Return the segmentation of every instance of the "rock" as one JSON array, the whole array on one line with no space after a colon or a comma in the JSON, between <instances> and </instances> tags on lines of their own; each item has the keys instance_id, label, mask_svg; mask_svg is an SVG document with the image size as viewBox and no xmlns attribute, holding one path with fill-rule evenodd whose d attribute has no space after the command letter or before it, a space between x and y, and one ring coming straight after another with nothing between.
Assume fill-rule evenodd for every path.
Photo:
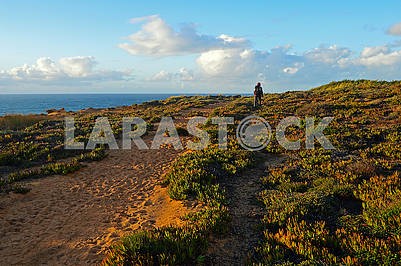
<instances>
[{"instance_id":1,"label":"rock","mask_svg":"<svg viewBox=\"0 0 401 266\"><path fill-rule=\"evenodd\" d=\"M63 108L59 109L52 109L46 110L48 116L60 115L64 115L68 112Z\"/></svg>"}]
</instances>

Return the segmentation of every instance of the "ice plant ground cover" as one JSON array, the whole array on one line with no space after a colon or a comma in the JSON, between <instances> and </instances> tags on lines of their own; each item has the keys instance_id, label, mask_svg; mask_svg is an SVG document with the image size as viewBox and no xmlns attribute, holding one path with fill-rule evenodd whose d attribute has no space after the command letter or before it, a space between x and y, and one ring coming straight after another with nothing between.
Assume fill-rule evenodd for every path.
<instances>
[{"instance_id":1,"label":"ice plant ground cover","mask_svg":"<svg viewBox=\"0 0 401 266\"><path fill-rule=\"evenodd\" d=\"M201 127L209 134L211 142L207 149L196 151L186 151L170 166L164 177L171 199L202 201L203 209L184 218L187 222L184 227L162 227L147 231L140 231L126 237L111 247L103 262L107 265L172 264L207 263L213 252L218 252L211 238L223 238L233 230L229 222L234 218L230 208L233 200L223 186L239 178L250 179L251 169L258 165L255 153L242 148L235 139L235 128L241 120L251 114L264 118L275 128L280 120L286 117L295 116L300 118L299 125L286 128L285 135L288 140L301 140L301 150L287 150L280 146L274 133L266 148L261 152L283 156L287 159L281 164L268 168L266 173L260 178L260 192L253 198L258 199L263 209L263 216L258 220L260 236L247 262L269 265L323 264L336 265L397 265L401 259L401 182L400 178L401 164L401 82L386 82L363 80L332 83L307 91L267 94L262 107L254 109L251 97L173 97L163 101L155 101L129 107L78 114L74 117L76 124L76 141L87 142L97 117L107 116L114 134L118 138L122 137L121 117L142 117L146 122L147 130L155 129L162 116L170 116L176 119L175 114L192 107L218 104L208 117L234 117L235 124L228 126L227 150L218 149L218 126L208 121ZM30 193L21 181L56 174L67 174L78 170L86 160L100 160L108 154L107 147L100 146L95 150L64 150L64 117L39 117L19 118L5 117L0 120L2 127L0 138L1 192ZM305 149L305 130L306 122L303 118L313 116L318 121L325 117L334 117L324 132L335 148L331 150L322 149L319 143L315 142L315 149ZM177 131L180 136L188 135L186 128L178 124ZM187 112L187 116L198 116L197 112Z\"/></svg>"},{"instance_id":2,"label":"ice plant ground cover","mask_svg":"<svg viewBox=\"0 0 401 266\"><path fill-rule=\"evenodd\" d=\"M401 82L358 81L334 82L309 91L267 95L261 108L254 111L250 98L238 98L224 106L216 109L212 115L234 116L238 121L251 113L276 120L291 115L314 115L318 117L333 116L334 120L325 132L336 148L332 150L321 149L294 151L285 150L273 141L265 148L269 153L284 154L288 157L286 162L270 170L261 180L263 185L257 198L264 204L264 217L260 222L263 235L248 262L269 265L323 264L336 265L397 265L401 259L401 181L400 177L401 163L401 128L400 124L401 100ZM231 145L228 150L213 157L216 152L212 145L207 151L198 151L181 156L172 167L166 178L172 198L181 199L191 196L204 202L207 207L185 228L161 228L154 231L138 233L126 238L111 250L104 263L108 265L119 264L164 263L169 264L202 263L205 259L207 241L212 234L227 234L229 214L224 191L219 185L222 179L237 178L234 173L243 170L242 166L249 167L249 163L237 165L236 162L252 160L252 152L242 153L236 145ZM287 136L295 140L304 138L302 126L286 129ZM215 128L209 126L209 132L217 136ZM231 160L230 171L222 171ZM233 153L241 156L233 161ZM215 163L213 167L203 162ZM246 179L246 172L240 176Z\"/></svg>"}]
</instances>

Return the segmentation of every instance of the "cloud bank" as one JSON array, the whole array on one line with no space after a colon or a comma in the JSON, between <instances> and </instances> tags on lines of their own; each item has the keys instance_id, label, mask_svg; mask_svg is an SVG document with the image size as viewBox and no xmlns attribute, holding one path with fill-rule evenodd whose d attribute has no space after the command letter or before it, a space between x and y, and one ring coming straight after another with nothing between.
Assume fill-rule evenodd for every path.
<instances>
[{"instance_id":1,"label":"cloud bank","mask_svg":"<svg viewBox=\"0 0 401 266\"><path fill-rule=\"evenodd\" d=\"M36 60L36 63L30 65L26 64L6 70L0 70L0 81L31 82L39 81L44 82L78 81L89 81L122 80L129 78L131 74L130 71L120 71L100 70L96 70L95 67L97 63L94 57L90 56L77 56L73 57L68 57L60 58L58 62L55 61L48 57L42 57Z\"/></svg>"},{"instance_id":2,"label":"cloud bank","mask_svg":"<svg viewBox=\"0 0 401 266\"><path fill-rule=\"evenodd\" d=\"M392 43L375 46L367 46L359 51L354 51L347 47L339 45L322 45L303 51L295 51L291 45L278 46L273 48L255 49L250 40L225 33L214 35L199 33L194 24L188 24L175 29L158 15L132 18L131 23L139 25L138 29L126 38L126 42L118 46L132 56L142 56L150 58L149 63L155 65L156 61L167 60L169 68L156 69L153 74L148 72L133 83L121 83L133 79L132 71L106 70L98 69L98 62L91 56L64 57L57 60L42 56L32 64L26 64L6 70L0 70L0 85L18 84L29 85L35 84L44 85L50 84L67 85L99 84L104 86L105 82L113 83L114 88L157 88L188 87L203 90L214 88L222 88L229 92L234 88L239 91L259 81L276 91L311 87L334 80L363 78L370 79L401 79L401 41L396 39ZM401 36L401 23L390 26L386 33L395 36ZM184 65L177 57L182 55L186 55Z\"/></svg>"},{"instance_id":3,"label":"cloud bank","mask_svg":"<svg viewBox=\"0 0 401 266\"><path fill-rule=\"evenodd\" d=\"M212 50L200 54L196 61L203 74L207 77L218 77L222 78L235 77L239 80L249 82L262 79L266 82L272 82L276 85L294 86L314 83L315 84L341 79L369 78L376 79L397 79L401 78L401 50L394 50L388 46L367 47L362 50L359 55L355 55L350 49L344 47L340 47L334 46L314 48L299 54L292 53L290 47L278 47L267 51L263 51L251 49L228 49Z\"/></svg>"},{"instance_id":4,"label":"cloud bank","mask_svg":"<svg viewBox=\"0 0 401 266\"><path fill-rule=\"evenodd\" d=\"M224 34L218 36L204 35L200 34L196 31L196 27L191 23L181 27L178 31L175 30L157 15L150 16L131 19L131 23L144 23L139 31L127 37L129 41L118 46L133 55L142 55L165 56L180 55L196 53L207 51L212 49L225 48L232 48L245 47L249 45L249 43L246 39L234 37Z\"/></svg>"},{"instance_id":5,"label":"cloud bank","mask_svg":"<svg viewBox=\"0 0 401 266\"><path fill-rule=\"evenodd\" d=\"M336 45L316 47L303 52L293 53L291 45L279 46L271 49L261 50L253 49L249 40L224 34L217 36L199 34L194 26L190 24L175 30L158 15L143 17L131 19L131 23L142 23L142 28L128 37L129 43L120 44L120 47L133 55L156 57L172 56L186 54L197 55L195 66L190 75L181 73L187 81L202 82L213 80L218 86L231 80L232 84L244 84L258 80L272 83L276 86L308 86L340 79L370 78L375 79L401 79L401 50L397 50L397 45L386 45L370 47L366 47L360 52L353 51L349 48ZM146 80L151 81L170 81L177 78L178 73L173 73L162 70ZM401 35L401 23L392 26L387 32L393 35Z\"/></svg>"}]
</instances>

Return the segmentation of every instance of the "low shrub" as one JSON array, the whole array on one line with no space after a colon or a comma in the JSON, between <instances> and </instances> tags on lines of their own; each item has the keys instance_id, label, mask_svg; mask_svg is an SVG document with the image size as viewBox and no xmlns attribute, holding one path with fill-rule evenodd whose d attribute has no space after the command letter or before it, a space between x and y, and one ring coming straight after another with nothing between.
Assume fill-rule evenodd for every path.
<instances>
[{"instance_id":1,"label":"low shrub","mask_svg":"<svg viewBox=\"0 0 401 266\"><path fill-rule=\"evenodd\" d=\"M195 198L205 204L205 208L195 213L192 213L183 218L189 222L183 227L163 227L147 232L140 231L124 238L116 245L112 247L102 265L186 265L196 263L203 264L208 242L208 236L213 233L223 233L227 230L230 217L226 204L227 203L224 191L220 188L218 182L223 178L231 178L237 173L251 164L252 160L250 153L234 148L226 150L220 150L215 147L210 147L205 150L188 152L178 157L165 177L166 182L171 198L180 199Z\"/></svg>"}]
</instances>

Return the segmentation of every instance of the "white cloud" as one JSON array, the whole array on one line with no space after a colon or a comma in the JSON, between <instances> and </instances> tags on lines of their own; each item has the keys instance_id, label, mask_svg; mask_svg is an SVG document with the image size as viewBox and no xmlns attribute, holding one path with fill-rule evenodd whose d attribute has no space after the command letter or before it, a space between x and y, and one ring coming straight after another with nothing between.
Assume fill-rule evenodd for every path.
<instances>
[{"instance_id":1,"label":"white cloud","mask_svg":"<svg viewBox=\"0 0 401 266\"><path fill-rule=\"evenodd\" d=\"M290 67L287 67L283 69L283 72L288 74L293 75L298 72L298 71L304 67L304 63L295 63L294 66Z\"/></svg>"},{"instance_id":2,"label":"white cloud","mask_svg":"<svg viewBox=\"0 0 401 266\"><path fill-rule=\"evenodd\" d=\"M387 32L388 34L396 36L401 36L401 22L398 23L393 25L387 30Z\"/></svg>"},{"instance_id":3,"label":"white cloud","mask_svg":"<svg viewBox=\"0 0 401 266\"><path fill-rule=\"evenodd\" d=\"M338 63L342 59L350 57L351 53L351 52L348 48L340 47L339 47L335 45L332 46L315 48L304 53L304 57L309 60L328 64L334 64Z\"/></svg>"},{"instance_id":4,"label":"white cloud","mask_svg":"<svg viewBox=\"0 0 401 266\"><path fill-rule=\"evenodd\" d=\"M56 65L54 61L49 58L42 57L42 58L37 59L36 64L32 65L25 64L19 67L12 68L8 71L4 70L0 72L1 73L0 77L8 77L12 78L16 80L33 79L38 79L49 80L61 75L60 70Z\"/></svg>"},{"instance_id":5,"label":"white cloud","mask_svg":"<svg viewBox=\"0 0 401 266\"><path fill-rule=\"evenodd\" d=\"M89 56L79 56L75 57L69 57L61 58L59 61L60 66L64 73L71 77L85 77L93 73L93 68L97 63L94 58L95 57Z\"/></svg>"},{"instance_id":6,"label":"white cloud","mask_svg":"<svg viewBox=\"0 0 401 266\"><path fill-rule=\"evenodd\" d=\"M39 72L45 73L50 76L59 74L59 70L56 65L54 61L53 61L49 58L41 57L43 58L39 58L36 63L37 63L36 67Z\"/></svg>"},{"instance_id":7,"label":"white cloud","mask_svg":"<svg viewBox=\"0 0 401 266\"><path fill-rule=\"evenodd\" d=\"M366 58L370 57L375 56L382 53L388 53L389 49L389 47L385 46L377 46L373 47L366 47L361 51L361 55L360 55L362 58Z\"/></svg>"},{"instance_id":8,"label":"white cloud","mask_svg":"<svg viewBox=\"0 0 401 266\"><path fill-rule=\"evenodd\" d=\"M224 48L245 47L249 45L249 43L246 39L233 37L223 34L219 36L204 35L198 34L194 25L190 24L184 26L178 31L176 31L156 14L151 16L130 19L132 23L136 23L145 22L140 30L129 36L127 38L130 42L120 44L119 47L134 55L145 55L160 56L179 55L204 52L213 49Z\"/></svg>"},{"instance_id":9,"label":"white cloud","mask_svg":"<svg viewBox=\"0 0 401 266\"><path fill-rule=\"evenodd\" d=\"M381 46L365 47L361 52L359 56L355 58L348 58L339 62L341 66L346 67L365 67L371 70L375 70L375 69L379 72L383 71L387 67L390 72L386 74L391 74L397 69L401 69L401 50L393 50L390 45L385 45Z\"/></svg>"},{"instance_id":10,"label":"white cloud","mask_svg":"<svg viewBox=\"0 0 401 266\"><path fill-rule=\"evenodd\" d=\"M390 46L367 47L361 51L360 55L354 56L354 54L350 49L333 45L334 46L314 48L301 54L291 53L291 46L278 47L274 48L269 51L264 51L249 49L225 49L213 50L203 53L198 57L196 62L205 76L204 80L211 78L225 80L229 78L238 82L248 83L257 80L262 80L280 86L289 86L294 87L307 85L308 86L340 79L361 78L397 79L401 78L401 50L392 50Z\"/></svg>"},{"instance_id":11,"label":"white cloud","mask_svg":"<svg viewBox=\"0 0 401 266\"><path fill-rule=\"evenodd\" d=\"M225 34L221 34L221 35L217 37L217 38L221 40L226 44L236 44L234 43L241 44L246 44L249 42L244 38L239 38L230 36Z\"/></svg>"},{"instance_id":12,"label":"white cloud","mask_svg":"<svg viewBox=\"0 0 401 266\"><path fill-rule=\"evenodd\" d=\"M241 57L237 49L225 50L221 49L219 50L212 50L201 54L197 60L197 62L202 69L208 74L213 76L214 75L218 75L229 72L235 71L236 66L241 63Z\"/></svg>"},{"instance_id":13,"label":"white cloud","mask_svg":"<svg viewBox=\"0 0 401 266\"><path fill-rule=\"evenodd\" d=\"M150 81L173 81L177 82L186 81L191 81L195 80L195 76L193 70L190 70L186 68L180 68L179 70L174 73L173 73L163 70L162 70L145 80Z\"/></svg>"},{"instance_id":14,"label":"white cloud","mask_svg":"<svg viewBox=\"0 0 401 266\"><path fill-rule=\"evenodd\" d=\"M261 73L265 74L265 76L276 76L283 72L283 69L287 68L290 66L295 66L300 69L303 63L301 58L299 56L288 53L288 46L274 48L270 51L262 51L250 49L226 49L214 50L203 53L198 57L197 62L199 66L207 75L214 76L234 76L243 77L250 76L254 77Z\"/></svg>"},{"instance_id":15,"label":"white cloud","mask_svg":"<svg viewBox=\"0 0 401 266\"><path fill-rule=\"evenodd\" d=\"M180 80L183 81L191 81L195 79L193 71L185 68L180 68L177 74Z\"/></svg>"},{"instance_id":16,"label":"white cloud","mask_svg":"<svg viewBox=\"0 0 401 266\"><path fill-rule=\"evenodd\" d=\"M390 66L394 65L401 64L401 50L395 51L391 51L389 47L381 46L377 47L368 47L363 50L359 59L356 60L356 63L361 65L370 67L373 66Z\"/></svg>"},{"instance_id":17,"label":"white cloud","mask_svg":"<svg viewBox=\"0 0 401 266\"><path fill-rule=\"evenodd\" d=\"M0 70L0 80L29 81L55 81L57 82L69 80L83 81L108 80L122 80L131 76L131 71L120 71L98 70L94 70L94 67L97 63L94 57L90 56L78 56L74 57L65 57L60 59L57 63L50 58L44 57L37 59L35 63L31 65L25 64L21 66L12 68L8 70Z\"/></svg>"},{"instance_id":18,"label":"white cloud","mask_svg":"<svg viewBox=\"0 0 401 266\"><path fill-rule=\"evenodd\" d=\"M172 78L173 74L167 71L163 70L161 70L161 71L155 74L147 80L152 81L170 81Z\"/></svg>"}]
</instances>

